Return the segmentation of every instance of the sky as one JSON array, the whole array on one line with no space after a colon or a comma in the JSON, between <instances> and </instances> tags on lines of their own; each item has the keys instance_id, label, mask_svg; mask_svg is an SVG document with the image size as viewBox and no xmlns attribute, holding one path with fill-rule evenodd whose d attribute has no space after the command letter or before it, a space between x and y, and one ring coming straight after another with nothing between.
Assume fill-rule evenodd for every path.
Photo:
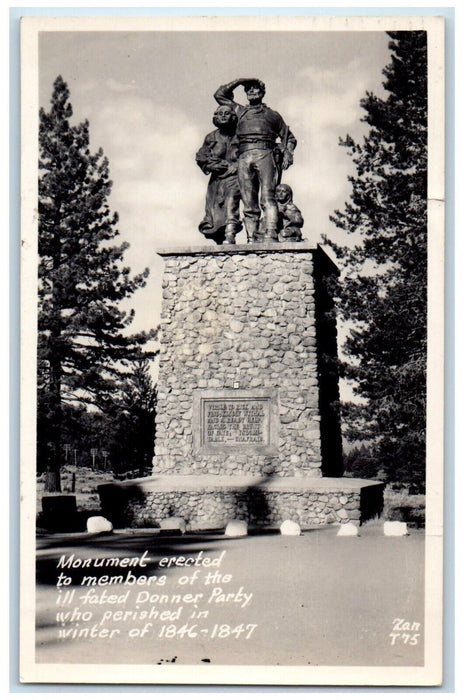
<instances>
[{"instance_id":1,"label":"sky","mask_svg":"<svg viewBox=\"0 0 464 700\"><path fill-rule=\"evenodd\" d=\"M119 214L120 239L130 243L125 260L135 274L148 266L151 272L146 287L133 296L128 304L137 313L131 331L147 330L159 324L162 263L156 249L185 245L214 245L197 231L204 212L207 178L195 163L195 155L207 133L215 129L211 121L216 105L212 95L219 86L236 78L260 77L266 84L265 104L279 112L298 140L293 166L284 173L283 181L293 186L295 203L305 216L304 238L317 245L323 232L341 243L343 234L329 221L329 216L347 200L350 190L347 176L354 171L349 156L337 142L348 133L358 140L367 130L359 102L368 90L382 96L382 70L389 61L388 38L385 32L182 31L100 31L46 32L39 34L39 103L48 110L55 78L60 74L69 86L75 123L89 119L92 150L102 147L109 160L113 188L109 206ZM238 102L247 103L241 87L234 93ZM238 243L246 241L244 231L237 238Z\"/></svg>"}]
</instances>

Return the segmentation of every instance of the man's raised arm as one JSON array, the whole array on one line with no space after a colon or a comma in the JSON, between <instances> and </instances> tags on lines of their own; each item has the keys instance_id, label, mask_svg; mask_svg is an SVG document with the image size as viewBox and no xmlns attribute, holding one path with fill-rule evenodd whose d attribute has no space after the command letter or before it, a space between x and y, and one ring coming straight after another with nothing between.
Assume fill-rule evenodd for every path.
<instances>
[{"instance_id":1,"label":"man's raised arm","mask_svg":"<svg viewBox=\"0 0 464 700\"><path fill-rule=\"evenodd\" d=\"M237 107L241 107L243 106L233 100L233 96L234 90L240 85L244 86L249 83L254 81L251 79L236 79L225 85L219 87L214 94L215 100L221 105L227 105L233 107L235 110Z\"/></svg>"}]
</instances>

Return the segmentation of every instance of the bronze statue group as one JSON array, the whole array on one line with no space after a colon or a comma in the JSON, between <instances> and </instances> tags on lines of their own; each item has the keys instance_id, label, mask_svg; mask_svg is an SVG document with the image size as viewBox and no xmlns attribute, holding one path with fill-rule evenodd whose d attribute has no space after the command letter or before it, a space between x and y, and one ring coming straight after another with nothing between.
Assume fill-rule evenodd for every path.
<instances>
[{"instance_id":1,"label":"bronze statue group","mask_svg":"<svg viewBox=\"0 0 464 700\"><path fill-rule=\"evenodd\" d=\"M216 130L208 134L196 156L196 161L204 173L211 175L207 189L205 215L198 229L218 244L235 244L237 235L242 229L240 218L240 200L243 204L243 215L248 243L295 241L302 241L303 216L294 202L291 186L281 183L282 172L293 163L293 153L296 146L296 139L280 115L263 103L266 85L259 79L237 79L226 85L219 87L214 96L219 105L214 114L213 120ZM233 92L240 84L244 88L249 104L245 106L235 103Z\"/></svg>"}]
</instances>

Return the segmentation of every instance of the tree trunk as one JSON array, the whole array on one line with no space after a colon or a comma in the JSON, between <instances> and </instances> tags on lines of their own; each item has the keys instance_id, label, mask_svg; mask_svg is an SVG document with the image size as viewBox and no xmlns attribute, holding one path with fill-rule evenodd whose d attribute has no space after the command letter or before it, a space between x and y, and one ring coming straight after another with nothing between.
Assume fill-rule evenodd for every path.
<instances>
[{"instance_id":1,"label":"tree trunk","mask_svg":"<svg viewBox=\"0 0 464 700\"><path fill-rule=\"evenodd\" d=\"M47 466L45 476L44 491L47 493L52 493L61 492L60 465L60 461L59 457L60 453L60 429L55 422L53 426L53 442L49 442L47 445ZM58 451L57 448L57 441L58 443Z\"/></svg>"},{"instance_id":2,"label":"tree trunk","mask_svg":"<svg viewBox=\"0 0 464 700\"><path fill-rule=\"evenodd\" d=\"M50 412L50 442L48 446L48 455L45 488L46 492L61 492L60 470L61 466L61 425L62 421L61 396L62 365L61 358L61 332L62 328L61 315L61 288L56 279L53 279L52 292L52 315L50 327L50 353L49 366L50 376L49 380ZM61 245L59 221L57 216L54 231L53 270L55 274L59 271L61 263Z\"/></svg>"},{"instance_id":3,"label":"tree trunk","mask_svg":"<svg viewBox=\"0 0 464 700\"><path fill-rule=\"evenodd\" d=\"M59 469L58 471L47 470L45 473L45 477L44 492L50 493L61 492L60 473Z\"/></svg>"}]
</instances>

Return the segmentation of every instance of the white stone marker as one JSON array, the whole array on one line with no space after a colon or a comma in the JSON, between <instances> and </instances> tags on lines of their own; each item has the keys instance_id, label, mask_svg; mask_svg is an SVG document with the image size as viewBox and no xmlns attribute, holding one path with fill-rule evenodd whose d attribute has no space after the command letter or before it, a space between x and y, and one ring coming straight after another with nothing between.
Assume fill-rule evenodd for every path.
<instances>
[{"instance_id":1,"label":"white stone marker","mask_svg":"<svg viewBox=\"0 0 464 700\"><path fill-rule=\"evenodd\" d=\"M183 518L177 517L170 517L160 521L159 525L161 530L180 530L184 534L186 530L186 524Z\"/></svg>"},{"instance_id":2,"label":"white stone marker","mask_svg":"<svg viewBox=\"0 0 464 700\"><path fill-rule=\"evenodd\" d=\"M87 526L87 532L91 534L96 534L104 532L113 532L113 526L111 522L102 516L93 516L88 518L86 528Z\"/></svg>"},{"instance_id":3,"label":"white stone marker","mask_svg":"<svg viewBox=\"0 0 464 700\"><path fill-rule=\"evenodd\" d=\"M299 524L293 521L289 520L285 520L281 525L280 529L281 535L288 536L301 536L301 530Z\"/></svg>"},{"instance_id":4,"label":"white stone marker","mask_svg":"<svg viewBox=\"0 0 464 700\"><path fill-rule=\"evenodd\" d=\"M384 536L397 537L404 536L409 534L407 528L407 524L403 522L399 521L388 521L384 523Z\"/></svg>"},{"instance_id":5,"label":"white stone marker","mask_svg":"<svg viewBox=\"0 0 464 700\"><path fill-rule=\"evenodd\" d=\"M225 536L230 537L243 537L248 535L247 523L245 521L239 520L232 520L227 523L225 530Z\"/></svg>"},{"instance_id":6,"label":"white stone marker","mask_svg":"<svg viewBox=\"0 0 464 700\"><path fill-rule=\"evenodd\" d=\"M340 527L337 533L337 536L359 536L358 530L357 526L353 523L345 523L340 525Z\"/></svg>"}]
</instances>

